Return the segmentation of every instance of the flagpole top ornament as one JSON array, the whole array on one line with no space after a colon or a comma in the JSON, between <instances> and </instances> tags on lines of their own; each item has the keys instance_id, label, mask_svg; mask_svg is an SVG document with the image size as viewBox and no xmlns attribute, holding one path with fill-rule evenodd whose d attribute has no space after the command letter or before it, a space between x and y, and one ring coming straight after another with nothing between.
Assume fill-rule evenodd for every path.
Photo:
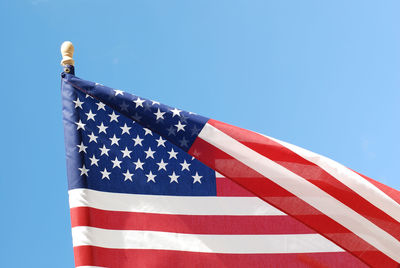
<instances>
[{"instance_id":1,"label":"flagpole top ornament","mask_svg":"<svg viewBox=\"0 0 400 268\"><path fill-rule=\"evenodd\" d=\"M72 43L69 41L65 41L61 46L61 50L62 58L61 65L65 66L69 65L73 66L74 64L73 55L74 51L74 47Z\"/></svg>"}]
</instances>

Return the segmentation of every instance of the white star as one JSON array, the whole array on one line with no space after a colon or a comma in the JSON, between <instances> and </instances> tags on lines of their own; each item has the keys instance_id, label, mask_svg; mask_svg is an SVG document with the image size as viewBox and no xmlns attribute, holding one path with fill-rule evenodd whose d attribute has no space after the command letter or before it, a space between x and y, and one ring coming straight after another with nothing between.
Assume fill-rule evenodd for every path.
<instances>
[{"instance_id":1,"label":"white star","mask_svg":"<svg viewBox=\"0 0 400 268\"><path fill-rule=\"evenodd\" d=\"M177 159L177 156L178 152L175 152L173 148L171 148L171 151L167 152L169 155L169 159L173 158Z\"/></svg>"},{"instance_id":2,"label":"white star","mask_svg":"<svg viewBox=\"0 0 400 268\"><path fill-rule=\"evenodd\" d=\"M172 125L167 129L168 133L169 136L174 135L175 136L176 135L175 130Z\"/></svg>"},{"instance_id":3,"label":"white star","mask_svg":"<svg viewBox=\"0 0 400 268\"><path fill-rule=\"evenodd\" d=\"M165 147L165 144L166 140L162 139L161 135L159 138L159 139L156 140L158 144L157 143L157 147L161 146Z\"/></svg>"},{"instance_id":4,"label":"white star","mask_svg":"<svg viewBox=\"0 0 400 268\"><path fill-rule=\"evenodd\" d=\"M111 149L107 149L105 146L104 144L103 147L98 149L101 151L101 155L105 154L105 155L109 156L108 153L108 151Z\"/></svg>"},{"instance_id":5,"label":"white star","mask_svg":"<svg viewBox=\"0 0 400 268\"><path fill-rule=\"evenodd\" d=\"M92 158L88 158L91 160L91 166L94 165L98 166L98 163L96 163L100 160L96 158L94 154L93 154Z\"/></svg>"},{"instance_id":6,"label":"white star","mask_svg":"<svg viewBox=\"0 0 400 268\"><path fill-rule=\"evenodd\" d=\"M194 126L191 131L191 134L192 136L200 134L199 133L200 129L199 129L195 126Z\"/></svg>"},{"instance_id":7,"label":"white star","mask_svg":"<svg viewBox=\"0 0 400 268\"><path fill-rule=\"evenodd\" d=\"M140 121L142 117L137 113L135 113L132 117L134 120L139 121Z\"/></svg>"},{"instance_id":8,"label":"white star","mask_svg":"<svg viewBox=\"0 0 400 268\"><path fill-rule=\"evenodd\" d=\"M123 127L119 127L122 129L122 134L121 135L123 135L124 133L128 133L126 134L130 135L130 131L131 127L128 127L126 124L126 122Z\"/></svg>"},{"instance_id":9,"label":"white star","mask_svg":"<svg viewBox=\"0 0 400 268\"><path fill-rule=\"evenodd\" d=\"M120 138L117 138L115 134L114 134L112 138L108 138L111 140L111 145L116 144L118 146L119 146L119 142Z\"/></svg>"},{"instance_id":10,"label":"white star","mask_svg":"<svg viewBox=\"0 0 400 268\"><path fill-rule=\"evenodd\" d=\"M177 132L181 131L179 130L185 131L184 128L186 125L180 123L182 122L178 121L178 124L177 124L173 126L177 127Z\"/></svg>"},{"instance_id":11,"label":"white star","mask_svg":"<svg viewBox=\"0 0 400 268\"><path fill-rule=\"evenodd\" d=\"M82 167L83 168L77 168L81 171L80 176L84 175L88 176L88 171L90 170L86 168L84 164Z\"/></svg>"},{"instance_id":12,"label":"white star","mask_svg":"<svg viewBox=\"0 0 400 268\"><path fill-rule=\"evenodd\" d=\"M136 104L135 108L138 108L139 106L143 107L143 102L146 100L143 100L138 97L135 101L132 101Z\"/></svg>"},{"instance_id":13,"label":"white star","mask_svg":"<svg viewBox=\"0 0 400 268\"><path fill-rule=\"evenodd\" d=\"M105 108L105 104L101 102L99 102L95 104L99 107L98 108L97 110L101 110L101 109L105 111L106 109Z\"/></svg>"},{"instance_id":14,"label":"white star","mask_svg":"<svg viewBox=\"0 0 400 268\"><path fill-rule=\"evenodd\" d=\"M101 124L102 125L97 126L99 129L99 133L104 132L106 134L107 134L106 131L106 130L108 127L109 126L105 126L102 121Z\"/></svg>"},{"instance_id":15,"label":"white star","mask_svg":"<svg viewBox=\"0 0 400 268\"><path fill-rule=\"evenodd\" d=\"M150 147L149 147L147 151L143 151L146 153L146 159L150 157L154 159L154 155L155 151L152 151Z\"/></svg>"},{"instance_id":16,"label":"white star","mask_svg":"<svg viewBox=\"0 0 400 268\"><path fill-rule=\"evenodd\" d=\"M79 149L79 153L83 151L85 154L86 152L86 150L87 146L84 146L83 142L82 141L80 145L77 145L77 146Z\"/></svg>"},{"instance_id":17,"label":"white star","mask_svg":"<svg viewBox=\"0 0 400 268\"><path fill-rule=\"evenodd\" d=\"M145 175L147 178L147 182L153 181L155 184L155 179L153 179L157 176L153 174L152 173L150 170L149 174L145 174Z\"/></svg>"},{"instance_id":18,"label":"white star","mask_svg":"<svg viewBox=\"0 0 400 268\"><path fill-rule=\"evenodd\" d=\"M152 105L151 104L146 102L144 105L144 112L149 111L147 112L151 112L151 107Z\"/></svg>"},{"instance_id":19,"label":"white star","mask_svg":"<svg viewBox=\"0 0 400 268\"><path fill-rule=\"evenodd\" d=\"M107 168L104 168L104 171L100 171L102 174L102 179L107 178L109 181L110 179L109 174L110 176L111 172L109 172L105 169Z\"/></svg>"},{"instance_id":20,"label":"white star","mask_svg":"<svg viewBox=\"0 0 400 268\"><path fill-rule=\"evenodd\" d=\"M164 119L164 116L165 112L161 112L159 108L158 108L157 112L153 114L156 115L156 120L163 119Z\"/></svg>"},{"instance_id":21,"label":"white star","mask_svg":"<svg viewBox=\"0 0 400 268\"><path fill-rule=\"evenodd\" d=\"M130 157L131 159L130 154L132 151L129 151L127 147L126 146L124 150L121 150L121 151L123 154L123 158L128 157L129 159Z\"/></svg>"},{"instance_id":22,"label":"white star","mask_svg":"<svg viewBox=\"0 0 400 268\"><path fill-rule=\"evenodd\" d=\"M196 149L194 149L193 154L195 157L192 157L192 160L196 159L194 158L196 157L200 157L201 156L201 152Z\"/></svg>"},{"instance_id":23,"label":"white star","mask_svg":"<svg viewBox=\"0 0 400 268\"><path fill-rule=\"evenodd\" d=\"M145 132L145 136L149 134L152 136L153 135L151 130L147 128L143 128Z\"/></svg>"},{"instance_id":24,"label":"white star","mask_svg":"<svg viewBox=\"0 0 400 268\"><path fill-rule=\"evenodd\" d=\"M124 181L130 180L131 182L132 180L132 176L134 175L130 173L128 169L125 174L124 172L123 174L125 178L124 177Z\"/></svg>"},{"instance_id":25,"label":"white star","mask_svg":"<svg viewBox=\"0 0 400 268\"><path fill-rule=\"evenodd\" d=\"M175 174L175 173L174 171L171 175L167 175L169 176L171 180L170 179L170 183L174 182L178 183L178 179L180 176Z\"/></svg>"},{"instance_id":26,"label":"white star","mask_svg":"<svg viewBox=\"0 0 400 268\"><path fill-rule=\"evenodd\" d=\"M197 182L199 182L201 185L201 178L204 176L199 176L198 172L195 172L197 173L193 176L192 176L194 180L193 183L193 184Z\"/></svg>"},{"instance_id":27,"label":"white star","mask_svg":"<svg viewBox=\"0 0 400 268\"><path fill-rule=\"evenodd\" d=\"M93 97L91 95L87 94L86 94L85 98L89 98L93 99Z\"/></svg>"},{"instance_id":28,"label":"white star","mask_svg":"<svg viewBox=\"0 0 400 268\"><path fill-rule=\"evenodd\" d=\"M93 111L89 110L89 113L85 113L87 116L87 121L91 120L95 121L94 117L97 115L91 112Z\"/></svg>"},{"instance_id":29,"label":"white star","mask_svg":"<svg viewBox=\"0 0 400 268\"><path fill-rule=\"evenodd\" d=\"M149 112L152 110L150 109L152 105L149 103L145 103L144 107L144 111L149 111Z\"/></svg>"},{"instance_id":30,"label":"white star","mask_svg":"<svg viewBox=\"0 0 400 268\"><path fill-rule=\"evenodd\" d=\"M75 108L79 108L78 107L82 109L83 109L82 104L85 102L81 102L77 96L77 99L74 101L73 101L75 104Z\"/></svg>"},{"instance_id":31,"label":"white star","mask_svg":"<svg viewBox=\"0 0 400 268\"><path fill-rule=\"evenodd\" d=\"M179 142L181 147L188 147L188 139L187 141L185 137L183 137Z\"/></svg>"},{"instance_id":32,"label":"white star","mask_svg":"<svg viewBox=\"0 0 400 268\"><path fill-rule=\"evenodd\" d=\"M155 163L159 166L158 171L162 169L164 169L166 172L166 165L168 165L168 163L165 163L162 158L161 161L159 163Z\"/></svg>"},{"instance_id":33,"label":"white star","mask_svg":"<svg viewBox=\"0 0 400 268\"><path fill-rule=\"evenodd\" d=\"M156 104L160 105L161 104L157 101L153 101L152 99L152 105L156 105Z\"/></svg>"},{"instance_id":34,"label":"white star","mask_svg":"<svg viewBox=\"0 0 400 268\"><path fill-rule=\"evenodd\" d=\"M181 120L182 122L187 123L187 120L189 118L183 115L181 115Z\"/></svg>"},{"instance_id":35,"label":"white star","mask_svg":"<svg viewBox=\"0 0 400 268\"><path fill-rule=\"evenodd\" d=\"M135 170L139 168L143 170L143 168L144 162L141 162L139 157L138 160L136 162L132 162L134 163L136 167L135 166Z\"/></svg>"},{"instance_id":36,"label":"white star","mask_svg":"<svg viewBox=\"0 0 400 268\"><path fill-rule=\"evenodd\" d=\"M121 90L114 90L115 92L115 96L119 95L123 95L124 92Z\"/></svg>"},{"instance_id":37,"label":"white star","mask_svg":"<svg viewBox=\"0 0 400 268\"><path fill-rule=\"evenodd\" d=\"M172 117L176 116L174 115L180 116L180 113L182 111L175 108L171 110L169 110L173 113Z\"/></svg>"},{"instance_id":38,"label":"white star","mask_svg":"<svg viewBox=\"0 0 400 268\"><path fill-rule=\"evenodd\" d=\"M97 140L98 136L95 136L93 132L92 133L92 134L87 136L90 138L89 143L93 141L96 143L97 143Z\"/></svg>"},{"instance_id":39,"label":"white star","mask_svg":"<svg viewBox=\"0 0 400 268\"><path fill-rule=\"evenodd\" d=\"M118 114L117 116L113 110L112 114L109 114L110 118L110 122L114 121L118 122L118 119L116 119L120 116Z\"/></svg>"},{"instance_id":40,"label":"white star","mask_svg":"<svg viewBox=\"0 0 400 268\"><path fill-rule=\"evenodd\" d=\"M85 125L87 124L82 123L80 119L79 122L75 122L75 123L77 126L77 130L81 129L85 130Z\"/></svg>"},{"instance_id":41,"label":"white star","mask_svg":"<svg viewBox=\"0 0 400 268\"><path fill-rule=\"evenodd\" d=\"M134 139L132 140L135 142L134 146L138 145L138 143L141 147L142 145L142 141L144 140L140 138L138 134L137 137Z\"/></svg>"},{"instance_id":42,"label":"white star","mask_svg":"<svg viewBox=\"0 0 400 268\"><path fill-rule=\"evenodd\" d=\"M121 169L120 165L122 162L123 161L119 161L117 157L115 157L115 160L111 160L111 161L113 164L113 168L117 167Z\"/></svg>"},{"instance_id":43,"label":"white star","mask_svg":"<svg viewBox=\"0 0 400 268\"><path fill-rule=\"evenodd\" d=\"M182 166L182 170L181 171L185 170L186 168L189 172L190 171L189 166L192 164L187 163L185 159L184 162L179 164Z\"/></svg>"},{"instance_id":44,"label":"white star","mask_svg":"<svg viewBox=\"0 0 400 268\"><path fill-rule=\"evenodd\" d=\"M124 100L120 105L121 110L124 111L128 112L128 108L129 106Z\"/></svg>"}]
</instances>

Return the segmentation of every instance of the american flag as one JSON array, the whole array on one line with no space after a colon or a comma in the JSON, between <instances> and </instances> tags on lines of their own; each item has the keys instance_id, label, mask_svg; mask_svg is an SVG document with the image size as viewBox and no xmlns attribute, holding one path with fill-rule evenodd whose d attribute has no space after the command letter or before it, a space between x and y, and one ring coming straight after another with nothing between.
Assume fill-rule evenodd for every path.
<instances>
[{"instance_id":1,"label":"american flag","mask_svg":"<svg viewBox=\"0 0 400 268\"><path fill-rule=\"evenodd\" d=\"M96 83L83 80L75 76L73 66L69 66L71 73L62 73L62 92L70 208L74 251L76 267L369 267L400 267L400 192L343 166L325 157L273 138L207 118Z\"/></svg>"}]
</instances>

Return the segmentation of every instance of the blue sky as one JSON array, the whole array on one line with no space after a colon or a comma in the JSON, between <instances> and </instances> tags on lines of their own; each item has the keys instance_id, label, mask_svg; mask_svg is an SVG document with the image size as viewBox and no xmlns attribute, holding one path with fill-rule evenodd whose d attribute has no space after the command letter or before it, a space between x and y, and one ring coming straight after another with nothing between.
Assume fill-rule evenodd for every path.
<instances>
[{"instance_id":1,"label":"blue sky","mask_svg":"<svg viewBox=\"0 0 400 268\"><path fill-rule=\"evenodd\" d=\"M1 147L0 200L2 207L0 226L2 240L0 253L1 267L73 267L73 255L70 229L60 91L60 45L65 39L74 42L77 76L243 127L292 143L329 157L355 170L399 190L400 112L400 1L236 1L121 1L61 1L33 0L28 1L0 1L1 57L0 73L2 94L0 143Z\"/></svg>"}]
</instances>

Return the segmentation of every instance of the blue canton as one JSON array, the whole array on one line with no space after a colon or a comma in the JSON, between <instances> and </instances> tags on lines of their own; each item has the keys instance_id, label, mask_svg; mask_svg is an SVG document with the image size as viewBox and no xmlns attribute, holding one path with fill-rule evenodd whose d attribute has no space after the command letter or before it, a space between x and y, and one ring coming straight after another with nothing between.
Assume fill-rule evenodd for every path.
<instances>
[{"instance_id":1,"label":"blue canton","mask_svg":"<svg viewBox=\"0 0 400 268\"><path fill-rule=\"evenodd\" d=\"M70 74L63 74L64 78L62 87L64 123L66 133L76 133L76 135L65 135L66 143L69 189L80 188L86 188L103 191L124 193L203 196L208 195L216 195L215 171L207 167L186 152L190 147L207 120L206 118L129 94L120 90L113 89L77 78Z\"/></svg>"}]
</instances>

